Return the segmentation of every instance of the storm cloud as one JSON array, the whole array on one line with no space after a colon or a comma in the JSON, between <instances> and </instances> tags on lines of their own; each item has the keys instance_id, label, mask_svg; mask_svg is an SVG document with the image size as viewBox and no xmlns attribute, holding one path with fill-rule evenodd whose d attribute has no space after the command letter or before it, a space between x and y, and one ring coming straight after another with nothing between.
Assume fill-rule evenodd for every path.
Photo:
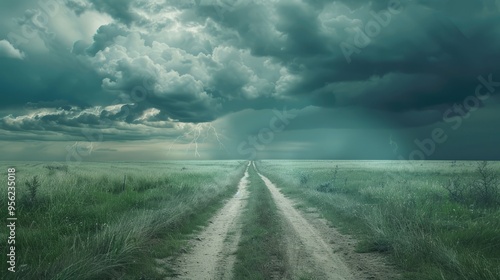
<instances>
[{"instance_id":1,"label":"storm cloud","mask_svg":"<svg viewBox=\"0 0 500 280\"><path fill-rule=\"evenodd\" d=\"M256 153L265 158L309 157L390 159L402 154L406 158L417 147L414 141L428 138L437 127L446 131L449 140L425 158L438 159L500 158L500 151L490 143L500 140L499 126L500 58L500 2L492 0L471 1L381 0L331 1L293 0L225 0L157 1L32 0L1 3L0 54L0 95L0 141L43 141L126 142L155 141L165 144L166 149L192 150L194 144L205 143L207 151L203 158L243 158L237 147L269 126L274 111L288 110L298 115ZM363 139L371 139L370 150L361 149ZM202 155L189 152L186 159ZM391 144L396 141L399 150L395 152ZM467 152L460 148L461 144L471 147Z\"/></svg>"}]
</instances>

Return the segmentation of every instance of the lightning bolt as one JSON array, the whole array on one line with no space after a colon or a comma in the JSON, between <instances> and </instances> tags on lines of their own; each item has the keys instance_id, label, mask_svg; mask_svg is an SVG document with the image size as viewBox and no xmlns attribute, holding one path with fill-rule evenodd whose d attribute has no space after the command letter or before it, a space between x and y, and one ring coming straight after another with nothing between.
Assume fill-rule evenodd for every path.
<instances>
[{"instance_id":1,"label":"lightning bolt","mask_svg":"<svg viewBox=\"0 0 500 280\"><path fill-rule=\"evenodd\" d=\"M212 136L218 144L220 149L227 151L227 150L221 139L223 137L211 123L199 123L194 125L192 124L185 124L188 125L193 125L188 131L182 134L175 138L173 142L169 146L167 154L171 154L170 153L174 145L182 139L189 141L187 146L186 151L187 152L193 148L195 158L196 157L201 157L199 150L199 144L204 143Z\"/></svg>"},{"instance_id":2,"label":"lightning bolt","mask_svg":"<svg viewBox=\"0 0 500 280\"><path fill-rule=\"evenodd\" d=\"M218 143L219 143L219 147L225 150L226 151L227 151L225 146L224 145L221 141L218 133L216 129L215 130L215 126L214 128L210 122L209 124L209 129L212 130ZM208 135L208 132L207 133Z\"/></svg>"},{"instance_id":3,"label":"lightning bolt","mask_svg":"<svg viewBox=\"0 0 500 280\"><path fill-rule=\"evenodd\" d=\"M194 153L195 157L201 157L198 151L198 141L201 135L202 129L202 128L201 124L197 124L193 129L192 131L194 135L191 141L186 149L186 152L190 150L192 145L194 144L195 146Z\"/></svg>"},{"instance_id":4,"label":"lightning bolt","mask_svg":"<svg viewBox=\"0 0 500 280\"><path fill-rule=\"evenodd\" d=\"M70 147L70 149L75 150L76 150L76 149L78 146L78 142L74 142L76 143L74 144Z\"/></svg>"},{"instance_id":5,"label":"lightning bolt","mask_svg":"<svg viewBox=\"0 0 500 280\"><path fill-rule=\"evenodd\" d=\"M88 154L89 152L89 156L93 151L94 147L93 142L90 142L88 147L87 147L89 151Z\"/></svg>"}]
</instances>

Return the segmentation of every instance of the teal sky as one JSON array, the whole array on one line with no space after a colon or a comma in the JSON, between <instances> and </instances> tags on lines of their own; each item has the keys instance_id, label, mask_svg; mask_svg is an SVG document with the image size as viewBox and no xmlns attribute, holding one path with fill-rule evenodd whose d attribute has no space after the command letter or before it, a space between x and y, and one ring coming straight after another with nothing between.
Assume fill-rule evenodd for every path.
<instances>
[{"instance_id":1,"label":"teal sky","mask_svg":"<svg viewBox=\"0 0 500 280\"><path fill-rule=\"evenodd\" d=\"M272 158L297 159L500 159L500 68L500 1L490 0L468 1L428 0L354 1L296 0L197 0L185 1L163 0L146 1L140 0L23 0L0 2L0 160L98 161L115 160L228 159Z\"/></svg>"}]
</instances>

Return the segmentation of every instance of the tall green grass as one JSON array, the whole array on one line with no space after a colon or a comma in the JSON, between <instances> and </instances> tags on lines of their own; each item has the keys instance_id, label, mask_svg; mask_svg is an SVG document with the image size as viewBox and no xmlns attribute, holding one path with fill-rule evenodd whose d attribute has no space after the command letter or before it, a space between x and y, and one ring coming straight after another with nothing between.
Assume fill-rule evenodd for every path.
<instances>
[{"instance_id":1,"label":"tall green grass","mask_svg":"<svg viewBox=\"0 0 500 280\"><path fill-rule=\"evenodd\" d=\"M446 187L452 177L466 183L480 178L476 171L477 164L473 162L460 162L454 165L448 162L424 162L415 164L410 168L403 168L399 162L311 161L265 161L259 163L262 172L277 184L284 193L302 202L319 209L323 216L337 225L345 232L353 234L359 238L358 250L362 252L376 251L387 254L393 263L403 270L404 279L477 279L487 280L500 279L500 212L498 208L460 203L450 197ZM499 170L499 163L491 163L493 170ZM338 169L335 175L336 165Z\"/></svg>"},{"instance_id":2,"label":"tall green grass","mask_svg":"<svg viewBox=\"0 0 500 280\"><path fill-rule=\"evenodd\" d=\"M163 277L155 266L155 258L162 258L175 254L184 243L184 235L191 232L204 223L221 204L222 200L236 191L237 182L243 174L244 165L235 161L213 162L118 163L111 164L97 163L88 163L60 168L48 167L62 164L28 163L15 163L17 180L17 210L18 226L16 230L17 270L16 274L8 273L5 260L0 266L2 279L147 279ZM33 179L35 175L39 183L33 196ZM1 242L0 246L1 252L6 252L6 242ZM6 195L1 195L1 205L5 205ZM0 209L1 217L6 217L6 209ZM0 240L7 240L3 230ZM7 170L3 163L0 167Z\"/></svg>"}]
</instances>

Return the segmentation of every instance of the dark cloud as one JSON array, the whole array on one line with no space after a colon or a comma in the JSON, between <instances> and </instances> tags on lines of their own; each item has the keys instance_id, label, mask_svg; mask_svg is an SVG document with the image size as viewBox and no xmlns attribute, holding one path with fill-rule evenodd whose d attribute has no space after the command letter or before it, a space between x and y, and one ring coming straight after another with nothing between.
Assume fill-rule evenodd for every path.
<instances>
[{"instance_id":1,"label":"dark cloud","mask_svg":"<svg viewBox=\"0 0 500 280\"><path fill-rule=\"evenodd\" d=\"M94 40L93 44L88 47L85 51L88 55L94 56L98 52L104 50L104 48L111 46L114 42L112 41L118 36L126 36L129 32L122 27L116 24L110 24L108 25L104 25L99 28L93 38ZM79 54L84 54L80 52Z\"/></svg>"},{"instance_id":2,"label":"dark cloud","mask_svg":"<svg viewBox=\"0 0 500 280\"><path fill-rule=\"evenodd\" d=\"M133 21L138 19L138 15L131 10L133 0L113 0L107 1L89 0L89 1L97 11L109 14L114 18L126 24L131 24Z\"/></svg>"},{"instance_id":3,"label":"dark cloud","mask_svg":"<svg viewBox=\"0 0 500 280\"><path fill-rule=\"evenodd\" d=\"M353 137L370 135L365 131L375 129L385 132L373 134L381 146L387 131L412 131L411 135L417 137L423 128L442 124L446 112L474 97L479 85L483 94L488 91L493 96L464 111L471 112L491 106L497 108L499 70L500 22L498 1L361 0L345 1L310 0L236 1L215 0L211 1L69 0L55 12L46 10L34 0L21 3L1 3L0 38L0 91L2 95L0 106L0 127L4 139L76 140L82 138L82 129L103 134L107 140L180 139L196 130L214 123L227 128L228 139L239 141L266 126L273 108L287 108L301 112L280 141L305 150L307 136L299 136L298 131L314 130L319 135L331 135L333 130L358 130ZM461 115L456 110L446 116L456 117ZM468 139L463 131L457 138ZM449 148L440 157L453 153ZM472 126L464 126L464 130L474 131ZM498 119L498 115L490 113L489 118ZM26 30L31 30L30 38L26 38ZM493 81L486 85L484 79Z\"/></svg>"}]
</instances>

